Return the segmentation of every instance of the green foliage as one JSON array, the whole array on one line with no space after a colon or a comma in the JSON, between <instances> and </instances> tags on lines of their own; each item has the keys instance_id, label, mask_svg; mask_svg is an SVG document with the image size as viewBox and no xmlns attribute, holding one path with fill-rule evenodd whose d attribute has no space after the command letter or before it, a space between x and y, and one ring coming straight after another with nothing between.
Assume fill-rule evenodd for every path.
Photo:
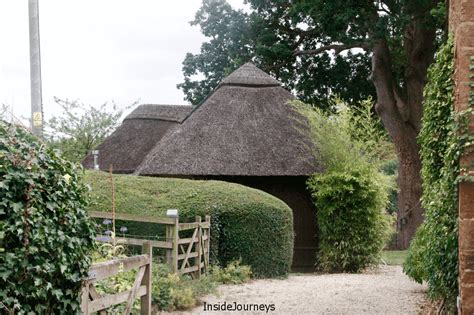
<instances>
[{"instance_id":1,"label":"green foliage","mask_svg":"<svg viewBox=\"0 0 474 315\"><path fill-rule=\"evenodd\" d=\"M305 125L309 123L310 131L310 136L316 145L317 149L314 154L328 170L339 170L343 169L348 165L372 165L373 169L382 171L388 174L391 172L385 172L384 168L390 164L395 157L394 146L388 139L386 132L380 129L380 120L374 116L370 114L372 104L371 99L362 102L357 106L349 106L343 101L337 99L332 101L338 110L333 114L328 114L319 109L310 106L304 103L297 101L292 103L296 110L300 112L306 120Z\"/></svg>"},{"instance_id":2,"label":"green foliage","mask_svg":"<svg viewBox=\"0 0 474 315\"><path fill-rule=\"evenodd\" d=\"M457 219L458 215L457 200L457 178L459 174L459 158L463 142L459 140L459 125L456 119L453 107L453 73L454 69L453 58L453 43L450 39L440 50L437 54L436 63L430 67L428 74L428 82L424 92L424 102L423 125L419 137L421 148L423 188L422 204L425 209L425 222L419 229L410 247L409 255L404 267L405 272L413 279L419 282L426 281L429 287L429 296L433 299L443 299L448 307L455 308L455 303L458 292L458 232Z\"/></svg>"},{"instance_id":3,"label":"green foliage","mask_svg":"<svg viewBox=\"0 0 474 315\"><path fill-rule=\"evenodd\" d=\"M397 183L398 171L398 159L396 155L395 148L387 132L383 127L380 118L375 115L374 106L374 102L370 98L359 103L358 106L344 106L343 109L344 120L347 121L348 132L352 140L361 144L361 149L365 155L369 157L371 161L375 161L379 166L380 170L384 173L391 182L389 189L389 203L387 207L387 213L395 215L398 211L398 203L397 199L398 195Z\"/></svg>"},{"instance_id":4,"label":"green foliage","mask_svg":"<svg viewBox=\"0 0 474 315\"><path fill-rule=\"evenodd\" d=\"M199 25L203 34L209 39L203 43L199 54L188 53L183 62L184 82L177 86L184 91L187 100L194 104L200 103L228 73L244 63L251 60L283 82L286 88L295 92L302 101L324 109L331 109L330 95L338 95L350 104L355 104L376 94L370 78L371 68L371 58L370 51L373 43L382 37L387 38L392 60L394 81L406 88L405 75L409 59L404 48L404 35L408 29L421 26L437 29L439 34L443 34L446 18L446 9L443 1L410 0L401 2L388 1L371 1L367 2L343 0L331 1L322 0L280 1L248 0L250 11L235 10L224 0L204 0L191 25ZM340 52L352 47L364 48L342 54ZM324 50L320 47L335 47L337 48Z\"/></svg>"},{"instance_id":5,"label":"green foliage","mask_svg":"<svg viewBox=\"0 0 474 315\"><path fill-rule=\"evenodd\" d=\"M186 276L180 276L177 274L172 274L167 266L162 264L154 265L153 286L153 302L159 310L169 311L178 310L185 310L194 307L198 302L200 297L215 292L218 284L241 284L250 280L251 270L250 266L242 266L239 261L233 261L226 267L222 269L216 266L212 268L210 274L204 275L199 279L193 280Z\"/></svg>"},{"instance_id":6,"label":"green foliage","mask_svg":"<svg viewBox=\"0 0 474 315\"><path fill-rule=\"evenodd\" d=\"M62 110L61 116L55 116L46 123L47 129L46 137L51 146L60 150L65 158L74 162L79 162L93 149L98 145L120 125L120 119L124 110L117 110L115 104L110 112L105 103L98 108L90 105L87 106L77 101L60 100L56 98L55 100Z\"/></svg>"},{"instance_id":7,"label":"green foliage","mask_svg":"<svg viewBox=\"0 0 474 315\"><path fill-rule=\"evenodd\" d=\"M181 277L177 274L171 273L167 265L159 264L158 265L154 265L152 293L153 304L157 306L159 310L163 310L172 311L178 309L184 309L192 307L196 304L196 298L192 289L192 282Z\"/></svg>"},{"instance_id":8,"label":"green foliage","mask_svg":"<svg viewBox=\"0 0 474 315\"><path fill-rule=\"evenodd\" d=\"M86 197L87 190L79 176L75 165L60 158L57 153L40 142L27 131L0 121L0 280L0 300L8 308L18 314L50 314L55 313L74 314L79 313L81 281L86 276L90 263L89 255L94 245L94 227L85 210L88 204Z\"/></svg>"},{"instance_id":9,"label":"green foliage","mask_svg":"<svg viewBox=\"0 0 474 315\"><path fill-rule=\"evenodd\" d=\"M200 54L187 53L183 63L184 82L178 85L192 104L198 104L207 97L222 79L245 62L252 61L282 81L286 88L296 91L297 95L301 100L321 108L330 108L329 96L333 93L339 95L345 100L353 103L375 95L374 86L369 82L370 68L370 57L366 54L349 52L343 56L326 53L296 59L293 53L296 48L313 49L319 45L314 36L300 36L300 22L312 27L312 19L306 18L308 11L291 17L284 11L294 9L290 6L274 2L263 10L256 1L249 1L253 8L248 12L233 9L225 0L204 0L191 24L200 26L202 33L210 39L202 44ZM196 80L198 74L205 79Z\"/></svg>"},{"instance_id":10,"label":"green foliage","mask_svg":"<svg viewBox=\"0 0 474 315\"><path fill-rule=\"evenodd\" d=\"M116 208L118 213L165 216L167 209L179 209L181 222L192 222L197 214L203 217L207 214L211 215L211 257L213 262L225 265L234 260L241 259L243 264L251 266L255 277L279 277L288 275L292 263L293 247L293 218L291 209L280 200L266 193L240 185L217 181L205 181L120 175L113 175L116 189ZM111 201L108 174L100 172L86 172L86 180L92 187L91 193L93 201L89 208L90 210L109 211ZM163 236L164 230L152 224L137 224L126 222L130 235L140 235L148 237Z\"/></svg>"},{"instance_id":11,"label":"green foliage","mask_svg":"<svg viewBox=\"0 0 474 315\"><path fill-rule=\"evenodd\" d=\"M389 216L384 213L388 200L388 193L392 186L392 179L381 172L382 164L380 151L367 149L367 143L374 145L381 139L371 137L363 132L354 135L354 115L344 106L337 115L326 116L321 110L315 110L300 102L296 102L294 107L306 117L310 127L309 132L318 149L314 154L322 163L326 169L325 173L312 176L308 182L308 187L312 194L317 211L317 222L319 230L319 243L318 260L319 266L323 271L338 272L343 271L356 272L380 260L380 253L391 232ZM368 130L372 130L369 120L366 124ZM362 119L357 122L362 125Z\"/></svg>"},{"instance_id":12,"label":"green foliage","mask_svg":"<svg viewBox=\"0 0 474 315\"><path fill-rule=\"evenodd\" d=\"M221 268L218 266L213 266L211 273L213 278L219 283L228 284L239 284L247 282L250 280L252 274L250 266L243 266L240 261L233 261L228 264L226 268Z\"/></svg>"},{"instance_id":13,"label":"green foliage","mask_svg":"<svg viewBox=\"0 0 474 315\"><path fill-rule=\"evenodd\" d=\"M394 160L396 162L396 155L395 148L387 132L383 127L381 120L375 113L374 106L374 102L371 97L362 101L356 106L349 106L346 104L342 103L342 115L346 115L342 119L347 122L347 131L353 141L362 143L362 149L365 155L370 155L371 158L382 163L382 170L387 174L394 174L393 170L387 165L392 165ZM386 166L388 168L386 173L385 170Z\"/></svg>"},{"instance_id":14,"label":"green foliage","mask_svg":"<svg viewBox=\"0 0 474 315\"><path fill-rule=\"evenodd\" d=\"M318 260L319 266L322 270L329 272L358 272L370 265L380 262L380 253L384 246L389 234L389 219L382 211L387 202L387 194L373 178L378 176L370 168L355 168L350 166L345 169L330 171L324 174L313 176L308 184L313 196L316 208L318 209L317 218L320 239Z\"/></svg>"},{"instance_id":15,"label":"green foliage","mask_svg":"<svg viewBox=\"0 0 474 315\"><path fill-rule=\"evenodd\" d=\"M418 229L413 239L410 244L408 255L403 265L404 272L413 280L421 284L422 282L427 280L428 277L426 265L426 259L424 256L426 252L426 245L429 240L427 236L426 226L422 224Z\"/></svg>"}]
</instances>

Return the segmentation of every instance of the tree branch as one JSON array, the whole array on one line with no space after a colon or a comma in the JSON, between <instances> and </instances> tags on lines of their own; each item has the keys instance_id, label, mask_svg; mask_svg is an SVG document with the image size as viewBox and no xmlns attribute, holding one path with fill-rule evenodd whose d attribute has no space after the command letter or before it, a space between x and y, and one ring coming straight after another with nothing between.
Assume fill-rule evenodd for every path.
<instances>
[{"instance_id":1,"label":"tree branch","mask_svg":"<svg viewBox=\"0 0 474 315\"><path fill-rule=\"evenodd\" d=\"M310 55L314 55L330 50L334 50L336 54L338 54L345 50L353 48L357 48L368 49L369 47L368 43L362 42L356 42L358 43L348 44L333 44L320 47L316 49L304 50L295 51L292 56Z\"/></svg>"}]
</instances>

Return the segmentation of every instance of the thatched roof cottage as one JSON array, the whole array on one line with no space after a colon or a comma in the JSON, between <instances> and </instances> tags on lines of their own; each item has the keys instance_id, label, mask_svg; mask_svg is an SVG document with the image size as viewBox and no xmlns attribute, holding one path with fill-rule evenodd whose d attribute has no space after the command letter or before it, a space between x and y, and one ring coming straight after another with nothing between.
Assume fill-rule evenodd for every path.
<instances>
[{"instance_id":1,"label":"thatched roof cottage","mask_svg":"<svg viewBox=\"0 0 474 315\"><path fill-rule=\"evenodd\" d=\"M181 177L201 179L213 179L234 182L266 191L286 202L294 211L295 250L293 267L297 270L313 269L316 249L315 211L305 184L307 177L322 170L315 158L313 145L307 134L306 120L288 103L295 98L291 93L283 88L279 82L249 62L226 77L206 100L185 115L183 105L179 109L183 115L179 117L183 120L175 119L173 127L161 127L164 121L157 119L152 112L161 110L160 106L148 107L149 115L158 121L146 131L140 132L138 127L142 120L147 120L146 115L137 115L140 122L131 123L128 116L123 125L100 146L99 164L107 168L107 163L113 163L115 170L121 162L124 166L117 170L131 172L131 166L135 166L134 175ZM127 138L128 133L136 133L148 140ZM138 148L137 143L148 143ZM154 146L150 149L150 142L154 142ZM125 149L134 152L126 154ZM154 126L159 130L151 130Z\"/></svg>"},{"instance_id":2,"label":"thatched roof cottage","mask_svg":"<svg viewBox=\"0 0 474 315\"><path fill-rule=\"evenodd\" d=\"M179 125L191 112L193 107L188 105L140 105L131 113L127 116L119 127L96 148L100 152L99 163L100 169L107 170L111 164L115 173L133 173L145 157L166 133L168 131ZM90 153L81 163L87 168L93 168L94 159Z\"/></svg>"}]
</instances>

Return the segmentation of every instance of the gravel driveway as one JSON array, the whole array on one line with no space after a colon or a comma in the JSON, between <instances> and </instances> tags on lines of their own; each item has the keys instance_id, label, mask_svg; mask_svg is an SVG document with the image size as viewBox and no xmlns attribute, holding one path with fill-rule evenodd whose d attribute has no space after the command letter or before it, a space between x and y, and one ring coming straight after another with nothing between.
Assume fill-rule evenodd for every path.
<instances>
[{"instance_id":1,"label":"gravel driveway","mask_svg":"<svg viewBox=\"0 0 474 315\"><path fill-rule=\"evenodd\" d=\"M244 307L244 304L252 304L252 311L245 311L204 311L204 304L188 312L182 312L182 314L266 314L265 307L269 309L268 314L420 314L420 306L424 301L426 288L412 281L404 275L400 266L382 266L377 269L360 274L328 274L318 275L314 274L292 275L286 280L257 280L244 285L224 285L219 287L219 296L207 296L203 300L209 308L211 303L218 306L227 305L236 306L235 302ZM258 311L258 307L263 307L263 311ZM257 304L266 304L261 306Z\"/></svg>"}]
</instances>

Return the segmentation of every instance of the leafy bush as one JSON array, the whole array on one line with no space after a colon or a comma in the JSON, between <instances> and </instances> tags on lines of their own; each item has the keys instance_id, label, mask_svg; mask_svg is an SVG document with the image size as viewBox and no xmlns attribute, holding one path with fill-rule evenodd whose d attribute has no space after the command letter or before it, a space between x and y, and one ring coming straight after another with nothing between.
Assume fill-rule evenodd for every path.
<instances>
[{"instance_id":1,"label":"leafy bush","mask_svg":"<svg viewBox=\"0 0 474 315\"><path fill-rule=\"evenodd\" d=\"M430 68L428 72L428 83L425 88L424 95L424 105L423 122L419 137L421 148L423 191L422 204L425 210L425 222L419 229L411 244L408 258L404 266L405 272L413 279L419 282L426 281L429 287L429 296L433 299L443 299L447 308L455 309L456 298L458 294L458 230L457 219L458 215L457 200L457 178L459 174L459 158L462 146L459 136L459 126L454 114L453 105L454 96L453 91L453 43L450 39L440 50L437 54L436 62Z\"/></svg>"},{"instance_id":2,"label":"leafy bush","mask_svg":"<svg viewBox=\"0 0 474 315\"><path fill-rule=\"evenodd\" d=\"M214 266L211 270L210 274L204 275L199 279L195 280L191 280L188 276L181 276L171 273L167 265L161 264L154 265L153 286L153 302L158 309L168 311L189 309L193 307L197 304L200 297L209 294L214 293L218 284L241 284L250 280L251 270L250 266L242 266L239 261L234 261L224 268Z\"/></svg>"},{"instance_id":3,"label":"leafy bush","mask_svg":"<svg viewBox=\"0 0 474 315\"><path fill-rule=\"evenodd\" d=\"M343 271L356 272L371 264L379 261L380 253L393 229L390 225L390 217L384 213L387 207L389 191L393 189L393 178L384 174L381 168L386 164L383 157L391 150L383 150L379 151L371 148L376 147L379 142L386 141L381 132L369 142L366 130L355 133L352 120L353 116L343 105L339 114L328 116L319 110L311 108L304 104L298 102L294 105L308 120L310 128L310 134L319 149L313 154L322 162L326 169L326 173L313 175L308 182L308 187L312 194L317 211L317 221L319 232L319 239L318 264L323 271L337 272ZM363 128L377 132L377 123L369 121ZM360 119L357 124L363 124Z\"/></svg>"},{"instance_id":4,"label":"leafy bush","mask_svg":"<svg viewBox=\"0 0 474 315\"><path fill-rule=\"evenodd\" d=\"M232 261L241 259L242 264L251 266L254 277L277 277L286 276L290 270L293 252L293 223L292 210L282 201L264 192L236 184L217 181L206 181L121 175L113 175L116 189L116 212L147 215L164 216L167 209L179 209L180 222L194 221L195 216L211 215L211 256L213 264L224 266ZM86 180L92 187L91 193L93 201L88 210L109 211L111 201L108 174L100 172L86 172ZM158 225L126 222L129 234L149 237L164 236L163 228Z\"/></svg>"},{"instance_id":5,"label":"leafy bush","mask_svg":"<svg viewBox=\"0 0 474 315\"><path fill-rule=\"evenodd\" d=\"M250 266L242 266L240 261L234 261L229 263L227 267L223 268L216 266L213 267L211 272L213 279L219 283L228 284L239 284L244 283L250 280L252 274Z\"/></svg>"},{"instance_id":6,"label":"leafy bush","mask_svg":"<svg viewBox=\"0 0 474 315\"><path fill-rule=\"evenodd\" d=\"M86 194L87 190L80 179L75 165L60 158L57 153L47 148L27 131L7 124L0 121L0 251L4 253L0 257L0 299L5 306L16 313L23 314L29 313L46 314L58 313L71 314L79 313L81 280L87 273L90 263L89 254L94 245L94 227L85 210L87 205Z\"/></svg>"},{"instance_id":7,"label":"leafy bush","mask_svg":"<svg viewBox=\"0 0 474 315\"><path fill-rule=\"evenodd\" d=\"M427 233L423 224L417 229L417 231L414 238L412 239L408 253L407 259L405 261L403 265L404 272L412 279L420 284L427 280L425 256L424 256L426 251Z\"/></svg>"},{"instance_id":8,"label":"leafy bush","mask_svg":"<svg viewBox=\"0 0 474 315\"><path fill-rule=\"evenodd\" d=\"M318 258L319 267L324 271L331 272L357 272L370 265L380 262L380 254L389 235L389 218L381 212L387 202L387 195L373 178L376 174L368 168L349 168L339 171L330 171L324 174L315 176L308 183L309 187L313 192L314 201L317 209L317 218L320 240Z\"/></svg>"}]
</instances>

